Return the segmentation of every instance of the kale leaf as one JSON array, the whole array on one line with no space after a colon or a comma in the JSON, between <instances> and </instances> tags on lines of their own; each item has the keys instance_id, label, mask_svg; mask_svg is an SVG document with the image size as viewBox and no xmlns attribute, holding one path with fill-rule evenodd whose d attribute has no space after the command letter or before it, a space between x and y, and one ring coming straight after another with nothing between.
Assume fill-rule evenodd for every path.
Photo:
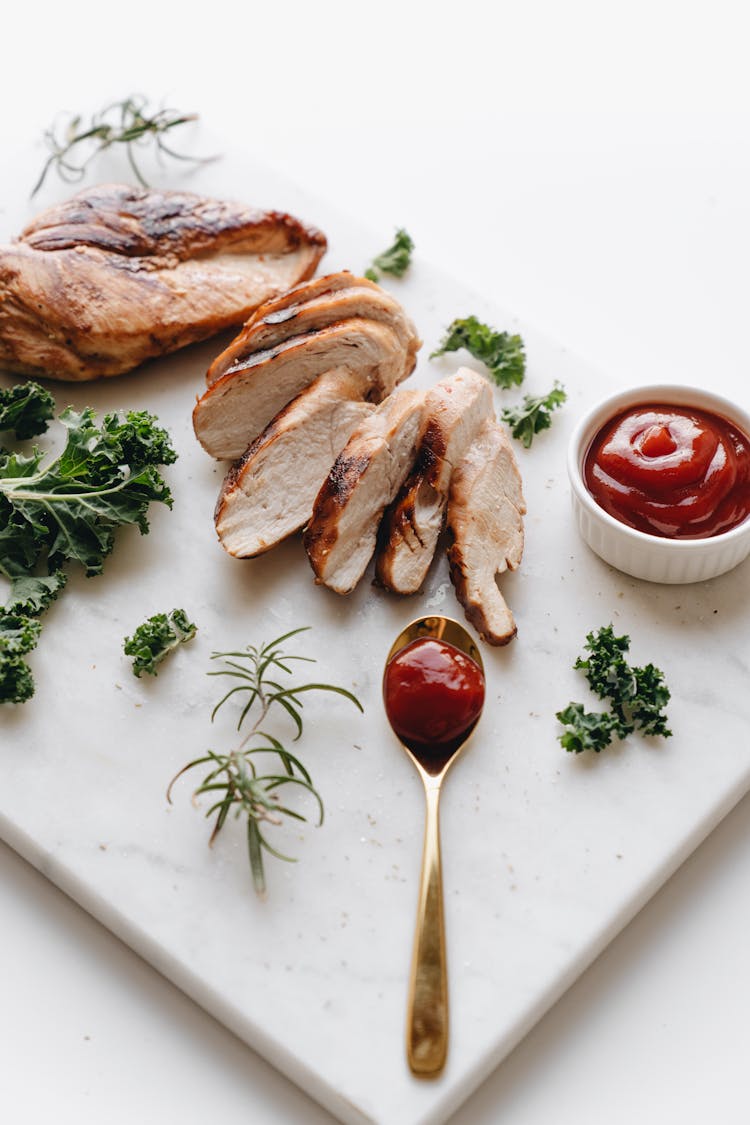
<instances>
[{"instance_id":1,"label":"kale leaf","mask_svg":"<svg viewBox=\"0 0 750 1125\"><path fill-rule=\"evenodd\" d=\"M521 442L528 449L531 445L535 434L550 427L552 422L551 412L565 402L567 397L565 390L559 382L555 381L553 388L546 396L534 397L526 394L520 407L503 409L501 417L503 421L510 426L513 437Z\"/></svg>"},{"instance_id":2,"label":"kale leaf","mask_svg":"<svg viewBox=\"0 0 750 1125\"><path fill-rule=\"evenodd\" d=\"M0 572L13 579L32 575L42 563L51 574L69 560L81 564L89 576L99 574L114 545L116 529L123 524L136 524L143 535L148 531L147 510L153 500L172 506L170 490L158 471L158 466L170 464L177 458L168 435L148 412L108 413L98 426L93 410L87 407L79 413L68 407L58 418L67 431L67 442L61 454L50 460L36 447L31 455L8 453L0 455Z\"/></svg>"},{"instance_id":3,"label":"kale leaf","mask_svg":"<svg viewBox=\"0 0 750 1125\"><path fill-rule=\"evenodd\" d=\"M611 625L587 634L585 648L589 655L577 658L573 668L584 671L591 690L600 698L610 702L611 710L604 712L586 712L581 703L571 703L555 715L565 728L559 739L564 749L577 753L590 749L599 752L617 737L621 739L638 730L645 736L670 737L665 710L670 698L670 692L665 682L663 672L652 664L633 668L625 658L631 644L628 635L616 636Z\"/></svg>"},{"instance_id":4,"label":"kale leaf","mask_svg":"<svg viewBox=\"0 0 750 1125\"><path fill-rule=\"evenodd\" d=\"M12 580L7 610L17 613L21 613L31 616L38 616L45 610L58 595L65 585L67 577L63 571L59 570L48 576L22 575Z\"/></svg>"},{"instance_id":5,"label":"kale leaf","mask_svg":"<svg viewBox=\"0 0 750 1125\"><path fill-rule=\"evenodd\" d=\"M184 609L173 609L170 614L160 613L152 616L134 630L133 636L125 638L124 647L125 655L134 657L133 672L136 677L140 677L143 672L157 676L157 665L163 661L169 653L181 643L187 642L196 635L197 626L189 621Z\"/></svg>"},{"instance_id":6,"label":"kale leaf","mask_svg":"<svg viewBox=\"0 0 750 1125\"><path fill-rule=\"evenodd\" d=\"M474 316L469 317L456 319L450 324L440 345L429 357L432 358L464 348L488 368L495 382L503 388L521 384L524 378L526 361L522 336L497 331Z\"/></svg>"},{"instance_id":7,"label":"kale leaf","mask_svg":"<svg viewBox=\"0 0 750 1125\"><path fill-rule=\"evenodd\" d=\"M54 417L55 402L50 392L35 382L30 381L24 384L18 384L6 389L0 389L0 431L13 430L18 440L22 440L39 435L47 430L49 421Z\"/></svg>"},{"instance_id":8,"label":"kale leaf","mask_svg":"<svg viewBox=\"0 0 750 1125\"><path fill-rule=\"evenodd\" d=\"M41 624L32 617L12 612L0 608L0 703L6 702L21 703L26 702L34 694L34 684L30 668L23 658L35 648L41 632Z\"/></svg>"},{"instance_id":9,"label":"kale leaf","mask_svg":"<svg viewBox=\"0 0 750 1125\"><path fill-rule=\"evenodd\" d=\"M382 274L388 274L399 278L403 276L411 263L411 254L414 248L414 242L405 229L401 228L397 230L393 244L386 250L374 258L372 266L366 270L364 276L373 281L377 282Z\"/></svg>"},{"instance_id":10,"label":"kale leaf","mask_svg":"<svg viewBox=\"0 0 750 1125\"><path fill-rule=\"evenodd\" d=\"M612 741L613 735L617 733L615 717L611 713L586 712L581 703L570 703L566 708L557 713L557 717L566 728L559 738L562 746L568 751L578 753L590 749L598 753Z\"/></svg>"},{"instance_id":11,"label":"kale leaf","mask_svg":"<svg viewBox=\"0 0 750 1125\"><path fill-rule=\"evenodd\" d=\"M9 598L6 607L0 607L0 703L24 703L34 695L34 683L31 670L24 657L35 648L41 633L41 624L37 619L57 596L65 584L66 576L61 571L47 577L19 577L12 582Z\"/></svg>"}]
</instances>

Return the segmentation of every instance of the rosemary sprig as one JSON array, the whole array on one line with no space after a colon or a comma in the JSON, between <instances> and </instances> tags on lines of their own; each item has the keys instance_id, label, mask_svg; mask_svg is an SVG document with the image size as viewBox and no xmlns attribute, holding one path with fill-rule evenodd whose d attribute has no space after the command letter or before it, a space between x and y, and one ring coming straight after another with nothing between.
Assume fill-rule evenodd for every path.
<instances>
[{"instance_id":1,"label":"rosemary sprig","mask_svg":"<svg viewBox=\"0 0 750 1125\"><path fill-rule=\"evenodd\" d=\"M181 125L198 120L198 114L184 114L172 109L164 108L152 111L146 98L139 95L132 95L120 101L112 103L86 120L80 114L70 117L60 133L56 124L45 131L44 138L50 154L31 193L32 198L40 190L51 167L55 167L61 178L68 183L78 183L84 178L89 164L94 158L114 145L124 145L130 166L139 184L146 188L148 184L137 163L134 145L153 143L159 152L178 160L200 163L211 158L198 158L175 152L163 139L165 134Z\"/></svg>"},{"instance_id":2,"label":"rosemary sprig","mask_svg":"<svg viewBox=\"0 0 750 1125\"><path fill-rule=\"evenodd\" d=\"M237 747L228 753L208 751L182 768L169 783L167 798L170 803L173 785L185 772L208 763L209 769L192 796L208 793L216 797L205 817L216 816L209 842L211 846L233 809L235 817L246 816L248 853L255 890L262 899L266 893L263 851L288 862L296 861L271 845L264 832L266 826L280 826L284 816L303 821L308 819L297 811L281 803L278 790L287 785L310 793L317 805L318 825L323 823L324 805L305 766L274 734L262 728L275 704L287 713L295 726L294 742L299 739L303 731L301 694L313 691L331 692L349 699L362 712L362 706L352 693L338 686L316 682L285 686L278 678L280 672L292 676L291 662L316 663L312 658L284 653L281 646L290 638L307 630L303 627L295 629L260 647L248 646L246 650L212 653L212 660L222 660L224 667L208 672L212 676L224 676L239 681L229 688L213 709L210 720L234 696L242 705L237 725L238 732L255 704L258 709L256 720ZM270 756L276 759L270 768L265 766Z\"/></svg>"}]
</instances>

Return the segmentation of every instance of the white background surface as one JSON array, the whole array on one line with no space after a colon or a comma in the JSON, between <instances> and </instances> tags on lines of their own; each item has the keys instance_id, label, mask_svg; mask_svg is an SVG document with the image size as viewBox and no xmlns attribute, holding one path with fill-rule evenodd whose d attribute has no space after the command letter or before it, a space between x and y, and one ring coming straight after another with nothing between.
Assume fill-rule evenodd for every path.
<instances>
[{"instance_id":1,"label":"white background surface","mask_svg":"<svg viewBox=\"0 0 750 1125\"><path fill-rule=\"evenodd\" d=\"M385 243L396 224L408 227L422 254L549 334L614 380L658 381L664 374L710 385L720 372L746 373L750 191L750 91L740 4L638 4L414 5L292 4L182 7L163 14L134 2L116 16L83 3L13 15L7 34L2 83L5 178L59 109L88 109L137 89L199 113L223 147L242 146L348 212L364 216ZM745 800L454 1119L460 1125L578 1123L745 1121L750 857L750 802ZM5 848L0 850L0 942L4 971L0 1048L3 1113L33 1124L54 1112L57 1122L199 1121L326 1122L328 1117ZM252 202L252 184L235 192Z\"/></svg>"}]
</instances>

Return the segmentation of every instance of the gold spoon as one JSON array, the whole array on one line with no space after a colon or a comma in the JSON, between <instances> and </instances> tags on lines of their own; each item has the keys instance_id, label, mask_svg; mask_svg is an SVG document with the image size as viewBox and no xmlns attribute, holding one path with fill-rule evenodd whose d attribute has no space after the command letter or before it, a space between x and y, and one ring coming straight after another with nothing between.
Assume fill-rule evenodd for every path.
<instances>
[{"instance_id":1,"label":"gold spoon","mask_svg":"<svg viewBox=\"0 0 750 1125\"><path fill-rule=\"evenodd\" d=\"M426 800L426 814L423 855L407 1014L407 1058L412 1073L420 1077L435 1077L443 1070L447 1054L449 1021L446 948L440 851L439 806L441 786L448 770L476 725L478 714L471 725L451 741L435 747L405 739L395 731L423 781ZM393 643L386 661L386 667L401 650L418 638L430 638L445 641L471 658L483 673L483 663L475 642L463 626L456 621L442 616L431 616L418 619L406 626Z\"/></svg>"}]
</instances>

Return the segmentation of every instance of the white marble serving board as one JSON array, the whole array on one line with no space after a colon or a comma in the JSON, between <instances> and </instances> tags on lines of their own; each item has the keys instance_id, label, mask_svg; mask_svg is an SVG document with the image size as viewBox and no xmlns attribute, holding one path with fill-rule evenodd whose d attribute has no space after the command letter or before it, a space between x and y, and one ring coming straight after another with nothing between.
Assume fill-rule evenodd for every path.
<instances>
[{"instance_id":1,"label":"white marble serving board","mask_svg":"<svg viewBox=\"0 0 750 1125\"><path fill-rule=\"evenodd\" d=\"M568 354L422 262L418 254L408 279L386 283L411 313L425 341L412 385L428 386L467 357L427 358L449 320L471 313L524 333L529 361L525 391L546 393L555 378L566 384L569 403L529 452L518 449L528 505L526 554L521 570L501 582L518 620L518 638L504 650L485 649L488 704L471 746L445 783L442 819L452 1032L448 1066L439 1081L412 1079L404 1058L404 1017L422 838L423 800L418 778L388 728L379 698L382 665L392 639L406 621L430 610L460 616L441 556L421 596L398 601L365 581L347 600L315 587L298 538L255 562L233 561L216 544L211 515L223 469L209 460L192 437L191 407L217 343L201 345L109 383L52 386L59 405L149 408L169 427L181 456L167 472L176 499L173 512L154 506L148 538L128 529L98 580L75 575L47 616L33 665L38 694L24 707L4 707L0 716L0 835L122 939L344 1122L415 1125L444 1122L749 787L748 566L699 587L660 587L629 579L603 564L580 542L572 526L564 464L567 439L582 410L614 387ZM211 652L261 642L302 624L313 628L298 641L299 651L318 658L316 676L354 689L365 704L364 718L343 701L309 698L301 753L326 801L325 826L287 833L282 844L300 857L295 866L268 860L269 900L260 902L251 889L242 826L230 821L212 850L207 849L208 823L190 801L190 780L178 784L172 808L164 800L167 782L185 762L232 739L230 716L209 722L218 682L206 676ZM559 747L555 711L572 699L588 700L584 680L571 669L588 630L609 623L632 636L632 660L662 666L673 693L670 715L674 737L665 742L630 741L597 757L568 755ZM326 230L331 243L324 267L361 270L385 239L238 158L203 170L190 186L298 214ZM135 680L122 653L122 638L149 614L180 605L200 628L154 680ZM3 237L15 234L30 212L20 193L3 217ZM712 386L748 406L745 389L712 380ZM497 410L522 392L496 392Z\"/></svg>"}]
</instances>

